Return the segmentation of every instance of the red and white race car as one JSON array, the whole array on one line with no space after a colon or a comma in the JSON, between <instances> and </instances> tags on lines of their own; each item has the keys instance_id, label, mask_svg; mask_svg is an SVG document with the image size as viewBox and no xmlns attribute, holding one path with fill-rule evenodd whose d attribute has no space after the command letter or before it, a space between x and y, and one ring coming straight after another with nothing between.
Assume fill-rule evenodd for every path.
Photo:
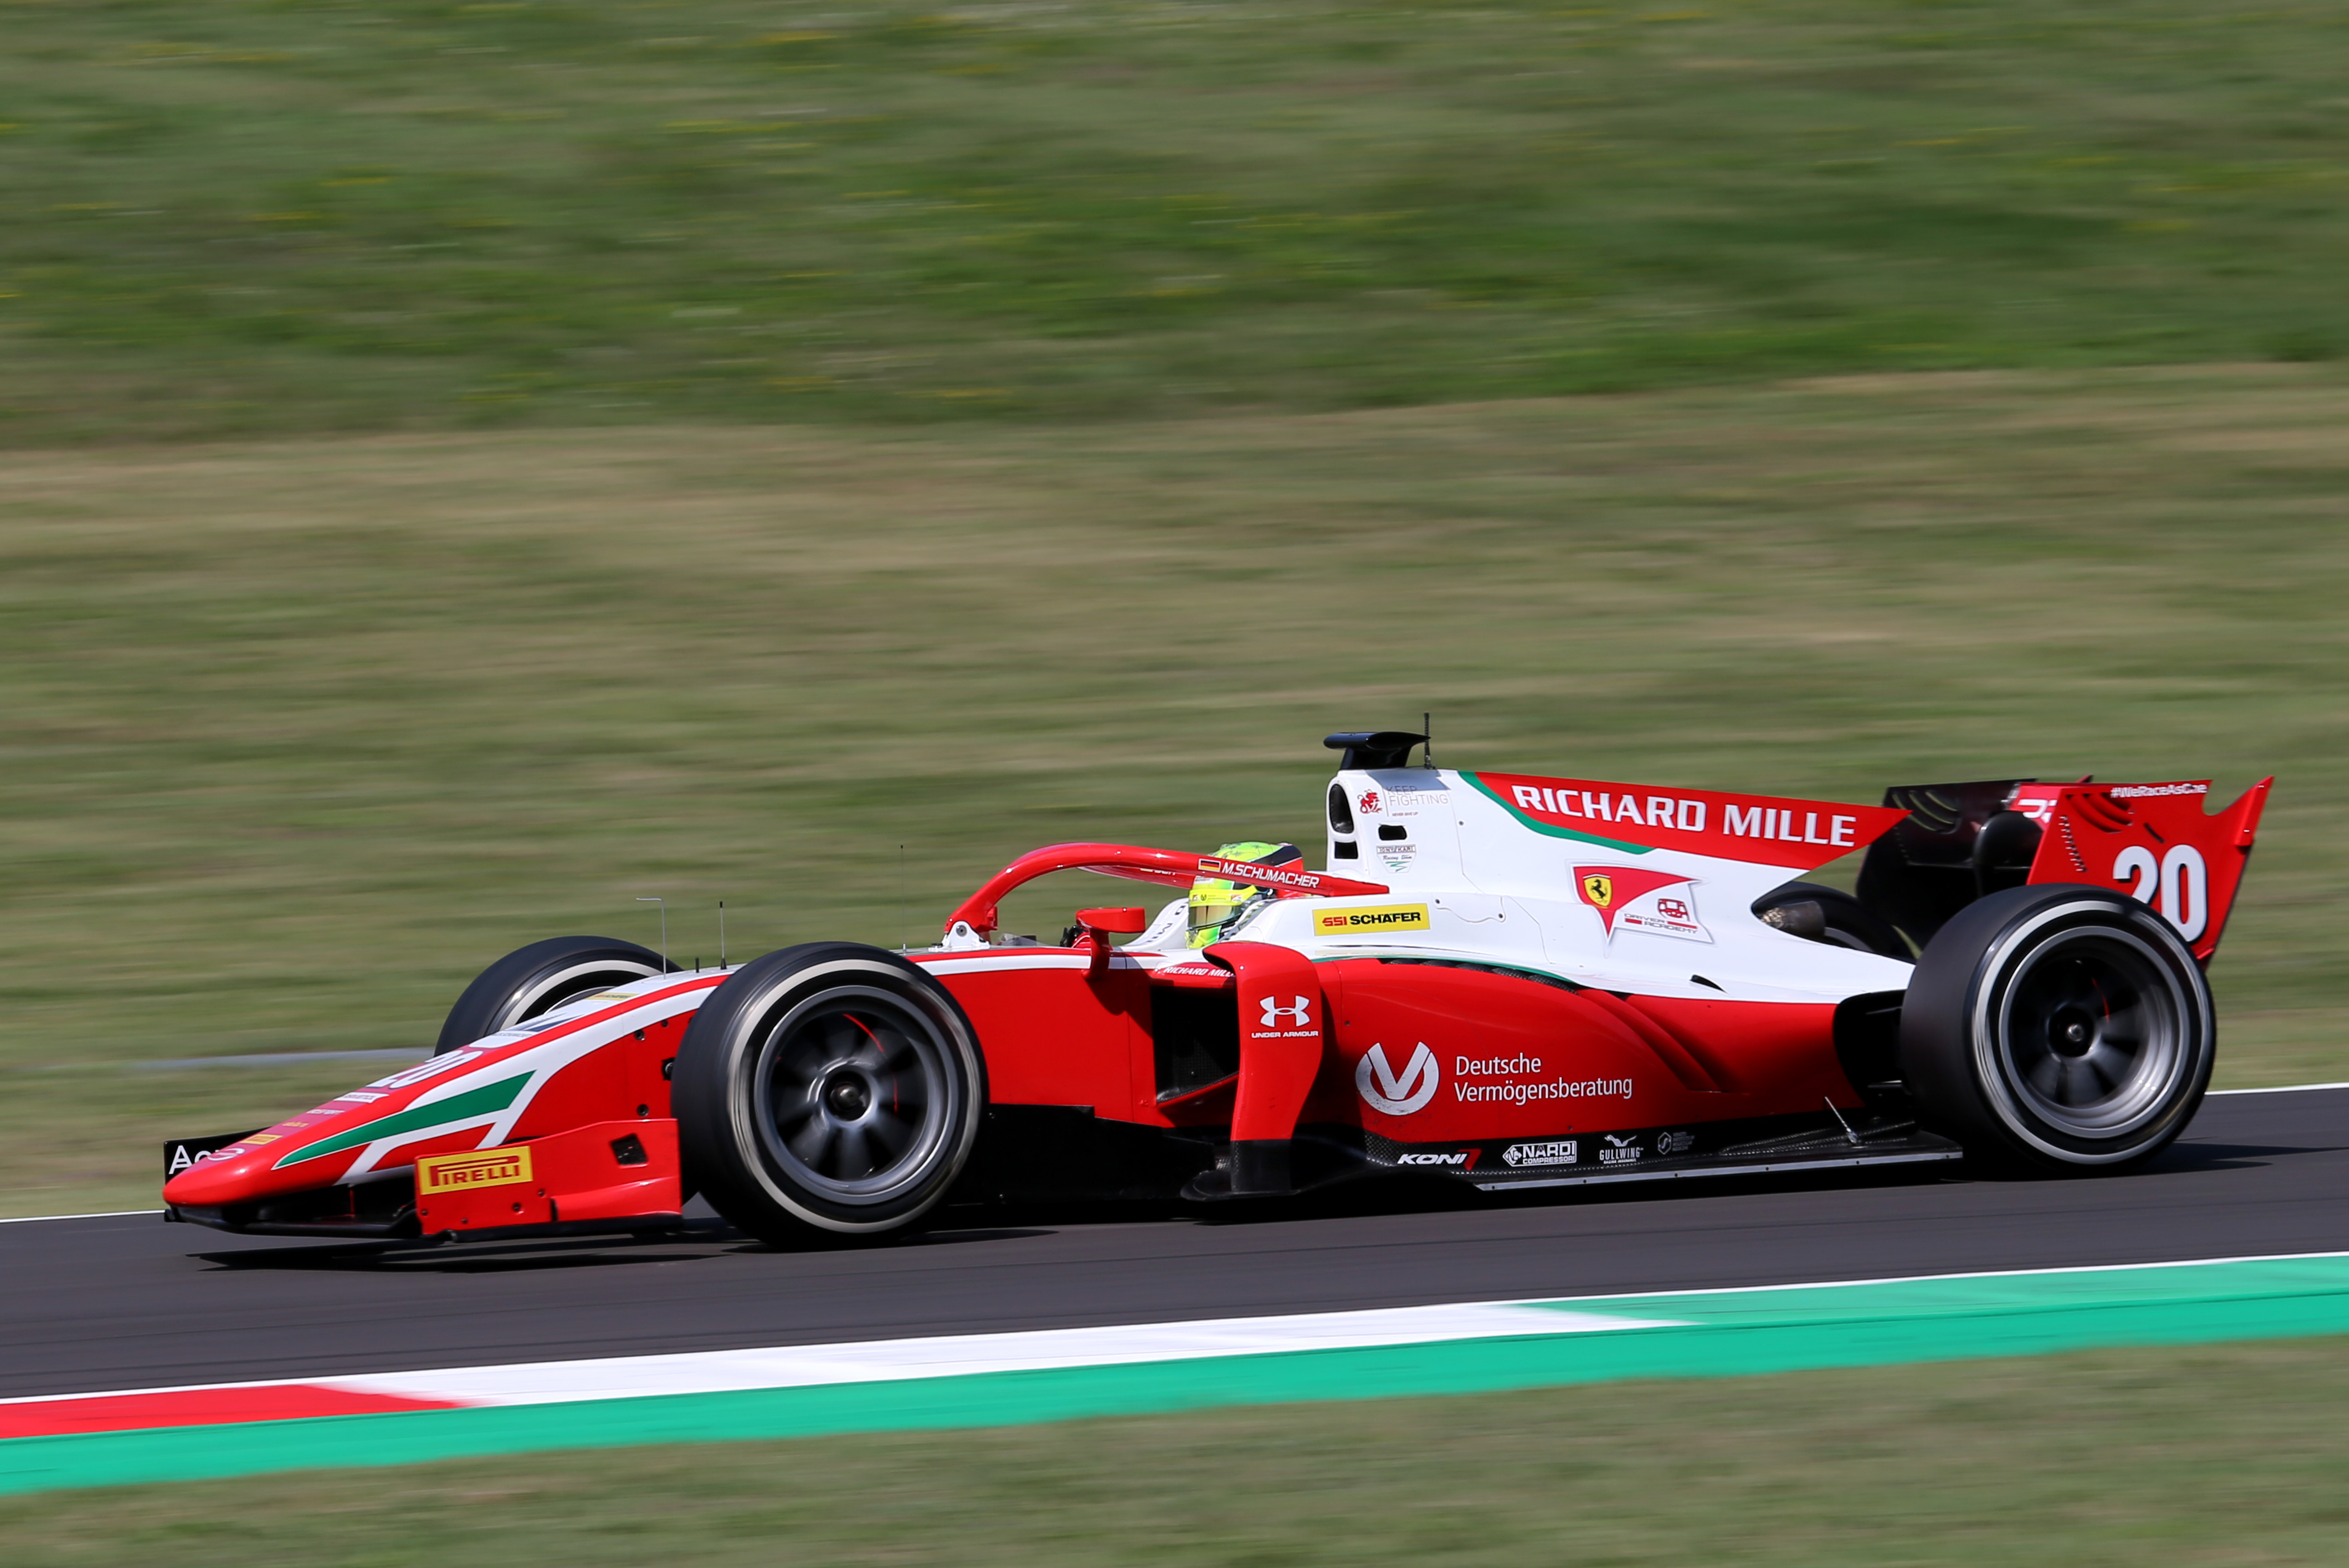
<instances>
[{"instance_id":1,"label":"red and white race car","mask_svg":"<svg viewBox=\"0 0 2349 1568\"><path fill-rule=\"evenodd\" d=\"M740 1229L771 1241L888 1232L962 1199L1249 1199L1396 1174L1448 1178L1485 1190L1961 1158L2051 1171L2140 1162L2179 1136L2212 1072L2215 1019L2204 972L2242 877L2269 783L2211 816L2204 784L1977 783L1892 789L1883 807L1410 764L1423 735L1382 731L1330 737L1345 758L1327 793L1327 871L1309 871L1291 846L1238 845L1217 856L1102 843L1054 845L1019 858L954 909L938 946L900 952L849 942L802 943L730 968L679 971L636 944L585 936L537 942L491 966L459 1000L432 1057L258 1132L168 1145L168 1217L254 1234L456 1238L672 1225L695 1189ZM1055 943L1000 932L999 903L1027 880L1073 867L1182 890L1164 909L1086 908ZM1857 896L1790 878L1866 846Z\"/></svg>"}]
</instances>

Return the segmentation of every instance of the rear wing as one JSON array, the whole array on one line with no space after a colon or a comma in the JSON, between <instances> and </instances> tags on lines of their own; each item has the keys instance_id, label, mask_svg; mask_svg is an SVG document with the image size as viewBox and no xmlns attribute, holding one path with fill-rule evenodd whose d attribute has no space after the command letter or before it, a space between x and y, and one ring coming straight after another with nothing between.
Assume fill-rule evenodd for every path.
<instances>
[{"instance_id":1,"label":"rear wing","mask_svg":"<svg viewBox=\"0 0 2349 1568\"><path fill-rule=\"evenodd\" d=\"M2233 805L2213 816L2203 810L2209 781L2139 784L2023 785L2012 805L2044 829L2029 874L2030 883L2084 882L2116 887L2156 909L2176 926L2199 960L2207 965L2218 946L2240 887L2273 778L2251 785Z\"/></svg>"},{"instance_id":2,"label":"rear wing","mask_svg":"<svg viewBox=\"0 0 2349 1568\"><path fill-rule=\"evenodd\" d=\"M1899 927L1920 948L1956 911L1990 892L2027 883L2086 883L2126 890L2171 920L2200 961L2208 962L2224 931L2273 779L2263 779L2218 815L2205 815L2209 780L2147 784L2042 783L2010 780L1899 787L1887 792L1886 804L1909 815L1870 848L1858 880L1858 895L1872 910Z\"/></svg>"}]
</instances>

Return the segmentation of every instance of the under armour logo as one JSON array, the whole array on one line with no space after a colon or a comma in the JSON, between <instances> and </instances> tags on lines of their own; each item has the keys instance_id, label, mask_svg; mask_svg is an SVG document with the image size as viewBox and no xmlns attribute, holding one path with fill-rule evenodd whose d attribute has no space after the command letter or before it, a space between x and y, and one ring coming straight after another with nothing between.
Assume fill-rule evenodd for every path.
<instances>
[{"instance_id":1,"label":"under armour logo","mask_svg":"<svg viewBox=\"0 0 2349 1568\"><path fill-rule=\"evenodd\" d=\"M1294 996L1291 1005L1284 1007L1279 1004L1277 997L1268 996L1261 1001L1261 1029L1269 1030L1278 1028L1285 1019L1292 1028L1305 1028L1309 1023L1309 1000L1303 995Z\"/></svg>"},{"instance_id":2,"label":"under armour logo","mask_svg":"<svg viewBox=\"0 0 2349 1568\"><path fill-rule=\"evenodd\" d=\"M1397 1116L1412 1114L1428 1104L1437 1091L1441 1071L1436 1056L1424 1043L1420 1043L1399 1075L1392 1070L1381 1045L1374 1044L1359 1062L1355 1075L1358 1092L1368 1106L1386 1115Z\"/></svg>"}]
</instances>

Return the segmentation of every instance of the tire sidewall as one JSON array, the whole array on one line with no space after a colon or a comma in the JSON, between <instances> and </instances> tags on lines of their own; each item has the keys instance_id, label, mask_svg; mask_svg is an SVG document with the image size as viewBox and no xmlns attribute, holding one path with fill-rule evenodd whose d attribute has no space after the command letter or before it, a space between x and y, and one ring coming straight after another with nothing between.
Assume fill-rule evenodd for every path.
<instances>
[{"instance_id":1,"label":"tire sidewall","mask_svg":"<svg viewBox=\"0 0 2349 1568\"><path fill-rule=\"evenodd\" d=\"M2044 1168L2109 1168L2145 1159L2174 1140L2190 1121L2205 1096L2215 1060L2215 1016L2208 986L2186 943L2157 911L2128 896L2092 885L2041 884L2002 891L1970 906L1939 932L1922 955L1902 1013L1902 1067L1930 1126L1956 1137L1972 1152ZM2013 987L2033 960L2072 933L2089 930L2121 939L2153 961L2173 992L2184 1064L2152 1112L2111 1137L2084 1137L2044 1122L2013 1090L2002 1029Z\"/></svg>"},{"instance_id":2,"label":"tire sidewall","mask_svg":"<svg viewBox=\"0 0 2349 1568\"><path fill-rule=\"evenodd\" d=\"M618 939L587 936L549 938L515 950L485 969L462 992L445 1020L432 1054L437 1055L463 1046L550 1010L554 1003L542 1001L549 995L564 1002L589 990L587 986L563 987L565 981L596 975L641 979L665 972L662 958L652 950ZM516 998L524 998L524 1012L516 1012L513 1004Z\"/></svg>"},{"instance_id":3,"label":"tire sidewall","mask_svg":"<svg viewBox=\"0 0 2349 1568\"><path fill-rule=\"evenodd\" d=\"M678 1055L673 1089L683 1153L706 1196L732 1221L762 1237L799 1226L850 1238L899 1229L916 1220L941 1199L968 1163L986 1104L984 1061L970 1023L947 990L917 966L885 950L847 943L821 943L787 949L746 964L719 987L693 1017ZM765 1041L783 1023L823 997L874 992L918 1014L929 1025L947 1073L946 1120L925 1170L907 1187L871 1204L845 1204L800 1185L771 1156L757 1125L757 1074Z\"/></svg>"}]
</instances>

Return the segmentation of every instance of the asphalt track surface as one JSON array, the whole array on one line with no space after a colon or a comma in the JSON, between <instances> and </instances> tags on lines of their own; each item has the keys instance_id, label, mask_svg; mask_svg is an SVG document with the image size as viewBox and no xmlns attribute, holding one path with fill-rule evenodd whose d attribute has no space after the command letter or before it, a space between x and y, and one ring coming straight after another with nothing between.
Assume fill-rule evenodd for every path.
<instances>
[{"instance_id":1,"label":"asphalt track surface","mask_svg":"<svg viewBox=\"0 0 2349 1568\"><path fill-rule=\"evenodd\" d=\"M2047 1181L1973 1180L1956 1168L1784 1180L1661 1182L1445 1210L1299 1213L1210 1222L1182 1217L1071 1222L1050 1216L998 1216L881 1247L809 1252L771 1251L711 1223L684 1237L381 1251L346 1244L229 1237L140 1215L0 1225L0 1397L630 1355L1377 1307L2349 1250L2349 1090L2329 1089L2209 1099L2187 1137L2146 1169L2124 1177Z\"/></svg>"}]
</instances>

